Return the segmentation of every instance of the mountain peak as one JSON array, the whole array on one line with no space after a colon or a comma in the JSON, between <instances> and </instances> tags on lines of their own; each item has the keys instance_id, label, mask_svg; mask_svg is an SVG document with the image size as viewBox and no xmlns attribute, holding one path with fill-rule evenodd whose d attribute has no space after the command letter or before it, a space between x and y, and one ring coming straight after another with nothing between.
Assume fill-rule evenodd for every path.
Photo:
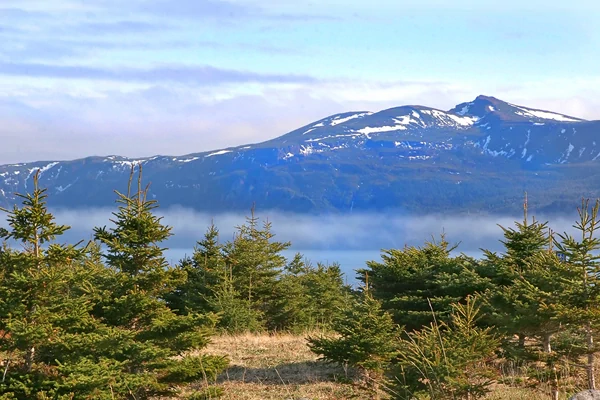
<instances>
[{"instance_id":1,"label":"mountain peak","mask_svg":"<svg viewBox=\"0 0 600 400\"><path fill-rule=\"evenodd\" d=\"M481 120L490 115L505 121L524 122L531 122L543 120L551 120L561 122L583 122L583 119L572 117L557 113L536 109L520 106L506 102L491 96L479 95L473 101L460 104L448 112L463 116L473 117Z\"/></svg>"},{"instance_id":2,"label":"mountain peak","mask_svg":"<svg viewBox=\"0 0 600 400\"><path fill-rule=\"evenodd\" d=\"M491 113L498 111L500 109L506 109L509 104L494 97L483 95L478 95L474 101L462 103L453 108L448 112L464 116L476 117L476 118L480 119Z\"/></svg>"},{"instance_id":3,"label":"mountain peak","mask_svg":"<svg viewBox=\"0 0 600 400\"><path fill-rule=\"evenodd\" d=\"M480 102L500 103L502 103L507 104L507 103L503 101L492 96L482 95L480 95L476 97L476 98L473 102L473 103Z\"/></svg>"}]
</instances>

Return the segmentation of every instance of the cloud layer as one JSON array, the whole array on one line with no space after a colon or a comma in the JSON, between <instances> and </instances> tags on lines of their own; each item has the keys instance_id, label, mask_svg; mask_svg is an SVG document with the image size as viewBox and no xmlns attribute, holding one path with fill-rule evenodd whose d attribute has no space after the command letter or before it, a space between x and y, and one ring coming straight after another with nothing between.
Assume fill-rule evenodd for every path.
<instances>
[{"instance_id":1,"label":"cloud layer","mask_svg":"<svg viewBox=\"0 0 600 400\"><path fill-rule=\"evenodd\" d=\"M432 240L439 241L443 233L450 244L459 244L456 253L461 252L477 258L481 257L483 248L501 253L504 249L500 241L503 237L500 225L507 228L514 227L514 221L523 218L519 216L474 216L470 218L436 215L416 216L391 214L357 214L346 216L329 215L316 217L312 216L265 211L256 213L262 222L271 221L276 240L291 242L291 249L284 254L290 259L295 252L300 252L313 262L339 263L351 282L354 278L354 270L364 267L367 260L380 260L380 249L402 248L406 246L421 246ZM226 214L210 215L183 208L174 208L160 211L166 225L173 226L173 235L165 245L169 250L166 257L173 264L186 255L191 255L196 242L202 238L212 220L219 229L221 242L233 239L237 227L245 222L246 215L239 214ZM113 210L105 209L85 210L56 210L54 214L58 223L72 226L60 241L74 243L80 240L92 240L94 227L111 226L110 220ZM577 215L537 219L550 222L549 226L556 232L574 234L573 224ZM5 215L0 213L0 226L6 227Z\"/></svg>"}]
</instances>

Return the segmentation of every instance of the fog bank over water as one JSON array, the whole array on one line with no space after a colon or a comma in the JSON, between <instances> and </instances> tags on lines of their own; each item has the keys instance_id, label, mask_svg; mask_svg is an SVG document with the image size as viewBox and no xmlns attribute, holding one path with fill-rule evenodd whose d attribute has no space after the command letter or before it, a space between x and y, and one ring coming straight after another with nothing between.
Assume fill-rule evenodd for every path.
<instances>
[{"instance_id":1,"label":"fog bank over water","mask_svg":"<svg viewBox=\"0 0 600 400\"><path fill-rule=\"evenodd\" d=\"M406 246L420 246L432 238L438 240L443 232L451 244L460 243L456 251L477 257L481 254L481 248L502 252L502 231L498 224L511 228L516 220L522 220L523 215L505 216L468 216L436 215L412 216L389 213L360 213L345 215L323 215L319 216L295 214L258 210L255 215L263 222L267 220L272 223L272 230L276 240L292 242L291 249L284 254L291 258L295 252L300 252L312 261L328 263L339 262L351 281L354 276L353 269L364 267L365 260L379 260L380 249L399 248ZM159 209L155 212L164 217L163 222L173 227L174 236L164 245L170 249L167 254L168 260L174 263L185 255L190 255L196 242L201 239L212 220L220 231L221 242L232 240L236 227L244 223L247 215L234 213L212 215L182 208ZM52 210L58 223L73 227L63 237L61 241L73 242L92 239L94 227L106 225L110 227L113 209L64 210ZM549 226L556 232L573 232L572 226L576 218L575 214L567 216L545 218L539 215L538 220L549 221ZM0 213L0 226L7 226L5 215Z\"/></svg>"}]
</instances>

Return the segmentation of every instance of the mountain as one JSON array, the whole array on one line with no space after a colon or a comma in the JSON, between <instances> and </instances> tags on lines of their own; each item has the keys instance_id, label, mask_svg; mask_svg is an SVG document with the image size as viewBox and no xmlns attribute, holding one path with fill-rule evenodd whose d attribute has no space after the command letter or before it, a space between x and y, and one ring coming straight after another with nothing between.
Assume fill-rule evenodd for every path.
<instances>
[{"instance_id":1,"label":"mountain","mask_svg":"<svg viewBox=\"0 0 600 400\"><path fill-rule=\"evenodd\" d=\"M415 213L444 212L514 212L521 209L524 192L528 191L531 207L542 213L573 211L582 197L600 198L600 121L588 121L567 115L510 104L493 97L480 96L447 111L417 105L397 107L377 112L361 111L332 115L267 142L181 156L161 156L133 159L118 156L92 157L71 161L36 162L0 166L0 205L9 206L17 201L14 192L24 193L31 189L33 173L40 169L40 184L49 189L49 203L54 207L75 208L114 206L114 189L125 191L132 164L143 164L144 181L151 182L149 194L164 206L183 206L209 212L246 211L255 203L258 208L307 213L372 211L390 210Z\"/></svg>"}]
</instances>

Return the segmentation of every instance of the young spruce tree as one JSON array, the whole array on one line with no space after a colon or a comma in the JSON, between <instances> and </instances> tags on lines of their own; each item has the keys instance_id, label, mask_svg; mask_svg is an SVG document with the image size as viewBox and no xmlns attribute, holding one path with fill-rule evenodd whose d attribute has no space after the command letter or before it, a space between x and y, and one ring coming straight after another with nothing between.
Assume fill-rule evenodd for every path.
<instances>
[{"instance_id":1,"label":"young spruce tree","mask_svg":"<svg viewBox=\"0 0 600 400\"><path fill-rule=\"evenodd\" d=\"M574 226L580 236L579 239L567 233L559 234L556 243L557 249L564 257L566 267L573 273L572 278L568 281L570 284L561 295L563 301L563 307L559 310L560 320L567 324L573 325L579 328L584 339L583 347L587 356L586 370L588 389L596 389L595 372L595 354L598 350L595 340L597 331L600 327L600 257L597 252L600 248L600 239L596 236L600 226L600 200L596 201L594 205L590 207L589 200L583 200L580 208L578 208L579 219Z\"/></svg>"},{"instance_id":2,"label":"young spruce tree","mask_svg":"<svg viewBox=\"0 0 600 400\"><path fill-rule=\"evenodd\" d=\"M104 320L106 324L120 331L126 339L121 345L122 361L121 373L136 376L144 383L137 386L133 395L139 399L172 392L175 385L209 376L215 377L227 364L226 360L216 357L191 355L191 351L204 347L208 342L209 334L216 321L211 315L190 312L185 315L178 315L166 305L165 297L185 279L185 274L170 267L165 260L160 244L171 235L171 228L162 224L161 218L152 213L157 206L156 201L147 199L147 189L141 187L141 166L136 193L122 194L117 191L119 207L112 220L114 228L95 228L95 237L106 249L104 257L112 274L105 284L108 295L96 310L96 315Z\"/></svg>"},{"instance_id":3,"label":"young spruce tree","mask_svg":"<svg viewBox=\"0 0 600 400\"><path fill-rule=\"evenodd\" d=\"M429 242L423 247L406 247L402 249L383 250L381 262L369 261L366 269L358 270L359 275L358 279L365 283L368 277L372 296L382 302L382 307L393 315L395 322L404 327L407 331L417 330L430 324L435 316L439 320L448 320L452 311L452 304L464 300L467 296L486 289L487 281L476 273L477 264L475 260L464 255L453 257L449 254L454 250L443 236L440 242Z\"/></svg>"},{"instance_id":4,"label":"young spruce tree","mask_svg":"<svg viewBox=\"0 0 600 400\"><path fill-rule=\"evenodd\" d=\"M389 313L382 310L380 302L372 297L369 291L366 287L359 299L349 304L342 315L333 322L333 330L338 336L331 336L309 337L309 346L312 351L327 361L350 366L358 370L367 384L373 391L373 398L379 399L381 386L386 384L386 373L391 363L397 355L400 331Z\"/></svg>"},{"instance_id":5,"label":"young spruce tree","mask_svg":"<svg viewBox=\"0 0 600 400\"><path fill-rule=\"evenodd\" d=\"M478 272L490 281L490 286L486 293L487 302L485 323L499 328L509 339L515 334L520 338L515 347L510 339L506 342L505 349L510 353L523 351L526 337L545 334L540 329L545 317L537 318L538 314L536 310L539 303L532 291L535 286L530 285L544 285L542 278L543 265L537 268L540 254L546 254L550 245L547 223L542 223L533 218L530 222L527 213L527 200L524 205L524 217L522 222L515 222L516 228L506 228L500 225L504 238L501 242L505 248L504 253L500 255L484 250L484 259L481 263ZM527 284L527 276L537 281ZM547 334L552 335L552 329L548 326Z\"/></svg>"},{"instance_id":6,"label":"young spruce tree","mask_svg":"<svg viewBox=\"0 0 600 400\"><path fill-rule=\"evenodd\" d=\"M0 374L0 394L19 399L27 399L43 396L51 397L78 394L77 386L83 382L74 381L68 370L80 369L90 355L89 349L81 348L77 343L90 339L101 326L89 313L94 300L94 289L91 284L98 270L84 265L84 250L75 245L62 245L55 242L70 227L57 224L46 206L47 191L38 187L39 170L33 177L33 192L25 195L16 194L23 202L22 208L16 206L11 210L6 210L9 229L0 229L0 237L22 246L21 250L11 249L6 242L0 250L0 354L3 358L3 369Z\"/></svg>"},{"instance_id":7,"label":"young spruce tree","mask_svg":"<svg viewBox=\"0 0 600 400\"><path fill-rule=\"evenodd\" d=\"M247 220L246 224L239 226L233 240L225 244L223 251L227 268L229 273L228 278L223 284L224 293L239 299L239 305L247 304L250 310L262 320L261 324L264 328L270 325L270 316L269 312L273 303L276 299L278 282L282 271L286 264L286 258L280 253L291 246L289 242L281 242L274 240L274 234L272 230L272 225L269 221L265 221L261 229L259 225L259 219L255 216L253 208L251 215Z\"/></svg>"}]
</instances>

